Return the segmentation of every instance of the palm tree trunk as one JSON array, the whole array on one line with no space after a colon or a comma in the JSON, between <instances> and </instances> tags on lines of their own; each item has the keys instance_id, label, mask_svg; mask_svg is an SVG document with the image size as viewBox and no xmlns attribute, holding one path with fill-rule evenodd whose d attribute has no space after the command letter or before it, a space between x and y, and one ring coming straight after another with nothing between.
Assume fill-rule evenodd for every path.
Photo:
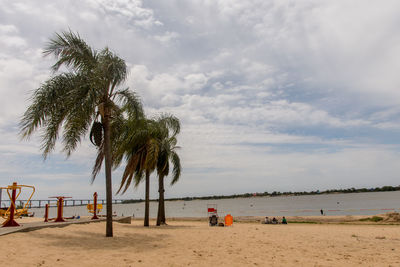
<instances>
[{"instance_id":1,"label":"palm tree trunk","mask_svg":"<svg viewBox=\"0 0 400 267\"><path fill-rule=\"evenodd\" d=\"M149 226L149 201L150 183L150 172L146 170L145 191L145 213L144 222L144 226Z\"/></svg>"},{"instance_id":2,"label":"palm tree trunk","mask_svg":"<svg viewBox=\"0 0 400 267\"><path fill-rule=\"evenodd\" d=\"M160 226L161 224L165 224L165 215L164 196L164 180L162 175L160 175L159 178L159 196L158 207L157 224L155 225ZM163 213L164 215L164 221L163 218Z\"/></svg>"},{"instance_id":3,"label":"palm tree trunk","mask_svg":"<svg viewBox=\"0 0 400 267\"><path fill-rule=\"evenodd\" d=\"M162 196L162 200L161 204L162 202L161 215L161 224L164 225L166 224L165 208L165 203L164 194L165 190L163 190Z\"/></svg>"},{"instance_id":4,"label":"palm tree trunk","mask_svg":"<svg viewBox=\"0 0 400 267\"><path fill-rule=\"evenodd\" d=\"M112 186L111 161L110 138L110 122L109 120L110 116L109 112L105 112L103 119L104 135L104 140L105 162L105 169L106 191L106 237L113 237L112 212Z\"/></svg>"}]
</instances>

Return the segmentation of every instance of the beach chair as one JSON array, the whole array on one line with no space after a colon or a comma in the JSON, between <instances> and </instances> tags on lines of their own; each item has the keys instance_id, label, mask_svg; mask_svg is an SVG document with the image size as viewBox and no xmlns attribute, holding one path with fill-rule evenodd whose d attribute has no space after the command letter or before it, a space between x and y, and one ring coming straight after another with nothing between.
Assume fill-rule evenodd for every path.
<instances>
[{"instance_id":1,"label":"beach chair","mask_svg":"<svg viewBox=\"0 0 400 267\"><path fill-rule=\"evenodd\" d=\"M209 221L209 225L212 226L214 226L218 224L218 217L217 208L217 204L207 204L207 209Z\"/></svg>"}]
</instances>

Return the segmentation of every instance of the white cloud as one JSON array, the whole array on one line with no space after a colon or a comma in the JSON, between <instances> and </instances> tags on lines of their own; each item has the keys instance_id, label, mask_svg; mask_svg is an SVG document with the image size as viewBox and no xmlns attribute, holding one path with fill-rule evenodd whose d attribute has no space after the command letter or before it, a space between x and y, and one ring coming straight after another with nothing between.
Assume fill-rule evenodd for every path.
<instances>
[{"instance_id":1,"label":"white cloud","mask_svg":"<svg viewBox=\"0 0 400 267\"><path fill-rule=\"evenodd\" d=\"M54 32L70 28L78 32L93 47L100 49L107 45L128 62L130 75L126 85L136 91L145 103L147 113L151 115L163 112L173 113L181 119L183 132L180 138L184 176L173 192L178 195L195 194L199 191L206 195L210 187L215 188L215 193L224 192L250 191L276 184L276 189L304 188L304 184L313 184L317 187L329 187L376 184L378 175L383 183L396 183L398 155L396 137L400 128L399 90L400 80L398 73L400 52L399 43L398 11L400 7L399 1L374 2L354 1L229 0L157 1L126 0L76 1L41 1L39 5L33 2L0 0L0 128L0 154L5 160L0 163L0 177L26 175L32 180L46 179L72 189L90 172L95 150L85 140L75 154L65 162L59 146L50 160L42 164L37 139L21 143L16 136L19 118L29 103L28 98L33 90L50 75L49 69L54 59L42 57L41 50ZM226 187L227 181L232 181L232 187ZM43 181L40 187L50 189ZM251 181L243 183L243 176ZM90 187L79 192L90 192ZM71 180L64 183L64 176ZM383 148L379 143L389 144Z\"/></svg>"},{"instance_id":2,"label":"white cloud","mask_svg":"<svg viewBox=\"0 0 400 267\"><path fill-rule=\"evenodd\" d=\"M155 19L153 10L143 7L143 2L140 0L100 0L102 1L86 0L91 6L95 6L102 9L105 15L112 14L117 14L117 15L127 19L133 21L134 24L145 28L149 28L153 26L161 26L163 23Z\"/></svg>"}]
</instances>

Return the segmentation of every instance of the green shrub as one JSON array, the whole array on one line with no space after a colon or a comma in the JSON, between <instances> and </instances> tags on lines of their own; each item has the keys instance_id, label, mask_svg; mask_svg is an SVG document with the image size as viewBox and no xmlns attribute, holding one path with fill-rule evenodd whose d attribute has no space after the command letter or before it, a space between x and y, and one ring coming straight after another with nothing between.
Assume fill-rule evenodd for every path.
<instances>
[{"instance_id":1,"label":"green shrub","mask_svg":"<svg viewBox=\"0 0 400 267\"><path fill-rule=\"evenodd\" d=\"M383 217L378 216L374 216L372 217L365 218L358 220L361 221L367 221L378 222L383 220Z\"/></svg>"}]
</instances>

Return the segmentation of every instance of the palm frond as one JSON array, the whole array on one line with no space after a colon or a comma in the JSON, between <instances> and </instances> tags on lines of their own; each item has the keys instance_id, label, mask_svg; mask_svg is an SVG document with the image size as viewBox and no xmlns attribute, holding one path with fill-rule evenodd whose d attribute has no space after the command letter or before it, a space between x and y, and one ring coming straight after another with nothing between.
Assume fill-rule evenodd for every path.
<instances>
[{"instance_id":1,"label":"palm frond","mask_svg":"<svg viewBox=\"0 0 400 267\"><path fill-rule=\"evenodd\" d=\"M176 136L180 131L180 122L178 118L170 114L164 113L159 117L158 122L163 125L167 129L172 131L172 136Z\"/></svg>"},{"instance_id":2,"label":"palm frond","mask_svg":"<svg viewBox=\"0 0 400 267\"><path fill-rule=\"evenodd\" d=\"M135 182L135 187L136 189L139 185L141 181L142 182L144 179L145 178L144 171L139 171L135 173L135 178L134 176Z\"/></svg>"},{"instance_id":3,"label":"palm frond","mask_svg":"<svg viewBox=\"0 0 400 267\"><path fill-rule=\"evenodd\" d=\"M112 89L109 93L109 97L111 97L113 92L112 92L114 88L121 84L126 80L127 74L127 67L125 61L112 52L108 48L102 49L98 55L99 67L96 71L101 73L108 82L109 80Z\"/></svg>"},{"instance_id":4,"label":"palm frond","mask_svg":"<svg viewBox=\"0 0 400 267\"><path fill-rule=\"evenodd\" d=\"M97 155L94 166L92 171L91 182L92 185L97 175L101 169L103 161L104 161L105 154L104 149L104 145L103 142L97 150Z\"/></svg>"},{"instance_id":5,"label":"palm frond","mask_svg":"<svg viewBox=\"0 0 400 267\"><path fill-rule=\"evenodd\" d=\"M81 90L74 90L75 95L74 100L75 104L72 109L70 109L66 117L65 122L64 128L63 139L64 150L67 154L69 156L76 147L78 143L80 143L81 139L89 129L95 117L96 111L96 97L93 97L94 93L89 87L84 86L79 88Z\"/></svg>"},{"instance_id":6,"label":"palm frond","mask_svg":"<svg viewBox=\"0 0 400 267\"><path fill-rule=\"evenodd\" d=\"M179 179L181 174L181 166L180 159L178 155L175 151L172 151L171 154L171 161L173 165L172 176L171 185L175 184Z\"/></svg>"},{"instance_id":7,"label":"palm frond","mask_svg":"<svg viewBox=\"0 0 400 267\"><path fill-rule=\"evenodd\" d=\"M62 65L73 68L77 70L84 71L82 70L88 71L96 65L97 53L89 47L83 39L77 34L76 34L69 30L70 31L62 31L61 34L57 33L54 38L50 39L43 52L44 56L53 55L57 58L57 62L52 66L53 71L57 71Z\"/></svg>"},{"instance_id":8,"label":"palm frond","mask_svg":"<svg viewBox=\"0 0 400 267\"><path fill-rule=\"evenodd\" d=\"M147 142L146 146L147 152L146 154L145 169L152 171L156 167L159 154L159 146L156 140L155 139L151 139Z\"/></svg>"},{"instance_id":9,"label":"palm frond","mask_svg":"<svg viewBox=\"0 0 400 267\"><path fill-rule=\"evenodd\" d=\"M128 116L133 118L138 119L144 116L144 114L142 104L138 96L133 92L128 89L123 89L125 90L120 90L115 93L116 99L118 102L122 103L122 106L124 110L128 113Z\"/></svg>"},{"instance_id":10,"label":"palm frond","mask_svg":"<svg viewBox=\"0 0 400 267\"><path fill-rule=\"evenodd\" d=\"M58 136L58 132L63 122L70 111L72 99L71 98L72 93L81 81L81 76L71 73L62 73L53 77L40 86L34 93L32 96L32 103L25 112L20 122L20 134L22 138L29 138L35 130L41 127L43 128L42 141L41 149L45 158L53 149Z\"/></svg>"},{"instance_id":11,"label":"palm frond","mask_svg":"<svg viewBox=\"0 0 400 267\"><path fill-rule=\"evenodd\" d=\"M124 185L125 185L125 188L123 192L124 193L129 186L132 180L132 176L133 176L137 168L138 163L139 161L139 157L136 155L132 155L127 162L127 164L122 177L120 187L117 192L118 193L119 193Z\"/></svg>"}]
</instances>

